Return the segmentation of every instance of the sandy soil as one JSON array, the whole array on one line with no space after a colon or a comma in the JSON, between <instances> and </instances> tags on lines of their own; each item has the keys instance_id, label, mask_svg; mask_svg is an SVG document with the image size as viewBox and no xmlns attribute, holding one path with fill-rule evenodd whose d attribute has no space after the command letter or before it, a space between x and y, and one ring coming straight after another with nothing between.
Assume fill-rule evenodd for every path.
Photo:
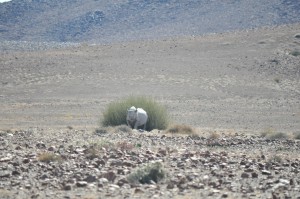
<instances>
[{"instance_id":1,"label":"sandy soil","mask_svg":"<svg viewBox=\"0 0 300 199\"><path fill-rule=\"evenodd\" d=\"M254 30L194 37L184 37L165 40L133 42L107 45L91 45L83 44L79 47L31 52L27 51L1 52L0 57L0 131L0 168L0 193L3 197L14 198L103 198L109 197L120 198L146 197L161 198L235 197L270 198L283 197L294 198L299 197L299 142L294 140L270 141L255 134L270 128L277 132L294 133L300 130L300 56L296 56L300 49L300 24L295 24L271 28L263 28ZM158 133L142 133L134 132L97 135L92 132L98 127L102 112L108 103L131 95L146 95L154 98L166 106L174 123L182 123L195 127L200 134L194 137L165 135ZM162 162L171 175L168 181L162 184L132 186L123 179L138 166L142 166L152 161ZM100 147L95 157L90 159L85 152L93 142L99 143L108 142L117 147ZM58 162L45 163L39 161L40 155L46 152L55 153L62 157L64 163ZM222 136L214 138L202 137L201 132L216 131L220 134L226 132ZM132 145L130 149L119 147L122 140Z\"/></svg>"},{"instance_id":2,"label":"sandy soil","mask_svg":"<svg viewBox=\"0 0 300 199\"><path fill-rule=\"evenodd\" d=\"M77 126L89 128L96 128L102 112L109 102L131 95L149 95L165 105L175 123L183 123L203 128L239 129L261 131L267 128L272 128L278 131L298 131L300 127L300 73L299 62L300 56L294 56L289 53L300 49L300 39L294 36L299 33L300 24L273 28L265 28L254 30L197 37L176 38L162 41L133 42L119 44L94 46L84 45L67 49L39 51L35 52L4 52L0 54L1 79L0 90L0 129L39 127L56 127Z\"/></svg>"}]
</instances>

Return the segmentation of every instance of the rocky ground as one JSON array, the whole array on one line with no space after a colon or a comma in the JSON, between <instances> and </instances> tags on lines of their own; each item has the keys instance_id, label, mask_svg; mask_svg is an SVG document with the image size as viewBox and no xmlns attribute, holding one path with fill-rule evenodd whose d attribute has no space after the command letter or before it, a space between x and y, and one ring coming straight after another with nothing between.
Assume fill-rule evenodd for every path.
<instances>
[{"instance_id":1,"label":"rocky ground","mask_svg":"<svg viewBox=\"0 0 300 199\"><path fill-rule=\"evenodd\" d=\"M219 132L199 131L193 135L182 135L168 134L161 131L144 132L132 131L124 127L119 127L108 130L98 130L97 133L84 130L67 129L59 130L34 128L27 131L2 131L0 135L0 192L1 198L200 198L300 198L300 161L299 157L300 147L300 142L293 139L287 139L271 140L261 136L235 132ZM166 174L162 180L144 184L131 182L128 177L138 169L159 161L161 165L161 170Z\"/></svg>"}]
</instances>

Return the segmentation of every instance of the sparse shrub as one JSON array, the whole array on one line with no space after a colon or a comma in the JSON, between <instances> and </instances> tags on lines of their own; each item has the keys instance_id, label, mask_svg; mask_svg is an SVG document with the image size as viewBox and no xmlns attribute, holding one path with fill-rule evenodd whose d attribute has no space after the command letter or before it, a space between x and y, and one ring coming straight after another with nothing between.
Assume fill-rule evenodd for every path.
<instances>
[{"instance_id":1,"label":"sparse shrub","mask_svg":"<svg viewBox=\"0 0 300 199\"><path fill-rule=\"evenodd\" d=\"M99 154L99 149L96 148L92 146L91 145L88 149L84 150L84 153L87 159L93 159L99 157L100 153Z\"/></svg>"},{"instance_id":2,"label":"sparse shrub","mask_svg":"<svg viewBox=\"0 0 300 199\"><path fill-rule=\"evenodd\" d=\"M274 133L274 129L270 128L265 129L262 133L261 131L261 136L264 137L265 137L270 134L273 134Z\"/></svg>"},{"instance_id":3,"label":"sparse shrub","mask_svg":"<svg viewBox=\"0 0 300 199\"><path fill-rule=\"evenodd\" d=\"M175 124L168 128L166 132L168 133L179 134L185 134L194 135L196 134L195 130L191 127L187 125L179 124Z\"/></svg>"},{"instance_id":4,"label":"sparse shrub","mask_svg":"<svg viewBox=\"0 0 300 199\"><path fill-rule=\"evenodd\" d=\"M126 141L121 141L123 142L118 142L116 145L116 147L120 149L122 151L129 151L133 149L134 147L134 145Z\"/></svg>"},{"instance_id":5,"label":"sparse shrub","mask_svg":"<svg viewBox=\"0 0 300 199\"><path fill-rule=\"evenodd\" d=\"M278 139L287 139L288 137L289 136L285 133L281 132L275 132L275 131L271 129L267 129L267 130L261 133L261 135L267 139L273 140Z\"/></svg>"},{"instance_id":6,"label":"sparse shrub","mask_svg":"<svg viewBox=\"0 0 300 199\"><path fill-rule=\"evenodd\" d=\"M268 160L269 163L282 163L283 161L282 157L278 155L272 155Z\"/></svg>"},{"instance_id":7,"label":"sparse shrub","mask_svg":"<svg viewBox=\"0 0 300 199\"><path fill-rule=\"evenodd\" d=\"M272 59L268 61L271 63L279 64L279 61L276 59Z\"/></svg>"},{"instance_id":8,"label":"sparse shrub","mask_svg":"<svg viewBox=\"0 0 300 199\"><path fill-rule=\"evenodd\" d=\"M300 131L296 132L294 134L294 139L300 139Z\"/></svg>"},{"instance_id":9,"label":"sparse shrub","mask_svg":"<svg viewBox=\"0 0 300 199\"><path fill-rule=\"evenodd\" d=\"M268 135L267 138L272 140L277 139L287 139L288 137L289 136L285 133L281 132L276 132L276 133Z\"/></svg>"},{"instance_id":10,"label":"sparse shrub","mask_svg":"<svg viewBox=\"0 0 300 199\"><path fill-rule=\"evenodd\" d=\"M278 78L274 78L274 80L276 83L280 83L280 79Z\"/></svg>"},{"instance_id":11,"label":"sparse shrub","mask_svg":"<svg viewBox=\"0 0 300 199\"><path fill-rule=\"evenodd\" d=\"M97 149L95 150L99 150L103 148L107 149L111 149L115 148L115 144L114 143L110 141L105 139L100 139L102 140L98 140L92 143L90 143L89 147L92 148Z\"/></svg>"},{"instance_id":12,"label":"sparse shrub","mask_svg":"<svg viewBox=\"0 0 300 199\"><path fill-rule=\"evenodd\" d=\"M101 128L97 128L95 131L95 133L99 135L104 134L110 133L113 132L113 128L111 127L99 127Z\"/></svg>"},{"instance_id":13,"label":"sparse shrub","mask_svg":"<svg viewBox=\"0 0 300 199\"><path fill-rule=\"evenodd\" d=\"M300 55L300 51L298 50L293 50L293 51L289 53L294 56L299 56Z\"/></svg>"},{"instance_id":14,"label":"sparse shrub","mask_svg":"<svg viewBox=\"0 0 300 199\"><path fill-rule=\"evenodd\" d=\"M128 181L133 184L137 184L139 183L144 184L148 184L152 182L150 181L155 181L153 182L157 183L167 177L165 176L167 175L165 170L160 162L156 162L145 166L134 171L127 177Z\"/></svg>"},{"instance_id":15,"label":"sparse shrub","mask_svg":"<svg viewBox=\"0 0 300 199\"><path fill-rule=\"evenodd\" d=\"M211 139L216 139L220 138L220 134L215 131L212 132L211 131L208 138Z\"/></svg>"},{"instance_id":16,"label":"sparse shrub","mask_svg":"<svg viewBox=\"0 0 300 199\"><path fill-rule=\"evenodd\" d=\"M132 129L126 125L121 125L116 127L116 131L125 132L123 133L128 133L132 132Z\"/></svg>"},{"instance_id":17,"label":"sparse shrub","mask_svg":"<svg viewBox=\"0 0 300 199\"><path fill-rule=\"evenodd\" d=\"M46 162L48 163L56 161L62 161L61 155L60 157L59 155L52 153L48 152L44 152L46 153L43 153L38 156L38 160L42 162Z\"/></svg>"},{"instance_id":18,"label":"sparse shrub","mask_svg":"<svg viewBox=\"0 0 300 199\"><path fill-rule=\"evenodd\" d=\"M166 109L151 98L145 97L135 97L131 96L126 99L109 104L107 108L104 112L103 114L103 118L101 122L103 126L112 126L125 125L127 124L126 119L127 113L127 109L131 107L132 106L134 106L138 108L142 108L147 112L148 116L148 120L146 126L146 131L150 131L154 129L166 129L168 125L169 121L169 118L167 114Z\"/></svg>"}]
</instances>

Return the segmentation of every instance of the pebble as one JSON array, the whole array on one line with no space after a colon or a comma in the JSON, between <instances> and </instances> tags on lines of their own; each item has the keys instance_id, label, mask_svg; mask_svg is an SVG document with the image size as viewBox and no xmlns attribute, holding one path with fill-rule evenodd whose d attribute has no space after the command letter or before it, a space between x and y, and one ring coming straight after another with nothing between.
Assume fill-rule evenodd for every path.
<instances>
[{"instance_id":1,"label":"pebble","mask_svg":"<svg viewBox=\"0 0 300 199\"><path fill-rule=\"evenodd\" d=\"M267 170L263 170L260 172L264 175L271 175L271 172Z\"/></svg>"},{"instance_id":2,"label":"pebble","mask_svg":"<svg viewBox=\"0 0 300 199\"><path fill-rule=\"evenodd\" d=\"M85 181L77 181L76 183L77 187L85 187L89 184Z\"/></svg>"}]
</instances>

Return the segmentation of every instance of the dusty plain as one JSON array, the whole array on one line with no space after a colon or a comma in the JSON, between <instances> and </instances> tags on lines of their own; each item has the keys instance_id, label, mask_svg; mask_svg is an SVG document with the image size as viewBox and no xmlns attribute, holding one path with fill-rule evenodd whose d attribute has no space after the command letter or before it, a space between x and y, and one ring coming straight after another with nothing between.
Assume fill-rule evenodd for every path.
<instances>
[{"instance_id":1,"label":"dusty plain","mask_svg":"<svg viewBox=\"0 0 300 199\"><path fill-rule=\"evenodd\" d=\"M203 36L189 36L162 40L142 41L101 45L82 44L67 48L36 51L1 51L0 56L0 125L1 133L0 168L0 193L2 197L13 198L152 198L190 198L209 197L213 198L226 197L272 198L281 197L295 198L300 197L299 155L300 149L299 141L294 139L270 141L260 136L261 132L270 131L287 133L291 137L300 131L300 24L278 26ZM161 131L139 133L134 131L129 133L120 132L98 135L93 132L98 126L103 111L110 102L121 99L131 95L145 95L151 97L166 106L173 123L186 124L196 128L198 136L184 136L166 135ZM131 185L125 180L127 173L152 161L162 162L169 172L168 180L162 183L147 185ZM103 142L103 140L119 147L100 147L96 158L90 160L84 151L94 142ZM64 160L48 163L40 162L37 157L46 151L61 155ZM220 135L213 139L208 135L213 131ZM120 147L125 145L119 142L131 143L133 147Z\"/></svg>"}]
</instances>

